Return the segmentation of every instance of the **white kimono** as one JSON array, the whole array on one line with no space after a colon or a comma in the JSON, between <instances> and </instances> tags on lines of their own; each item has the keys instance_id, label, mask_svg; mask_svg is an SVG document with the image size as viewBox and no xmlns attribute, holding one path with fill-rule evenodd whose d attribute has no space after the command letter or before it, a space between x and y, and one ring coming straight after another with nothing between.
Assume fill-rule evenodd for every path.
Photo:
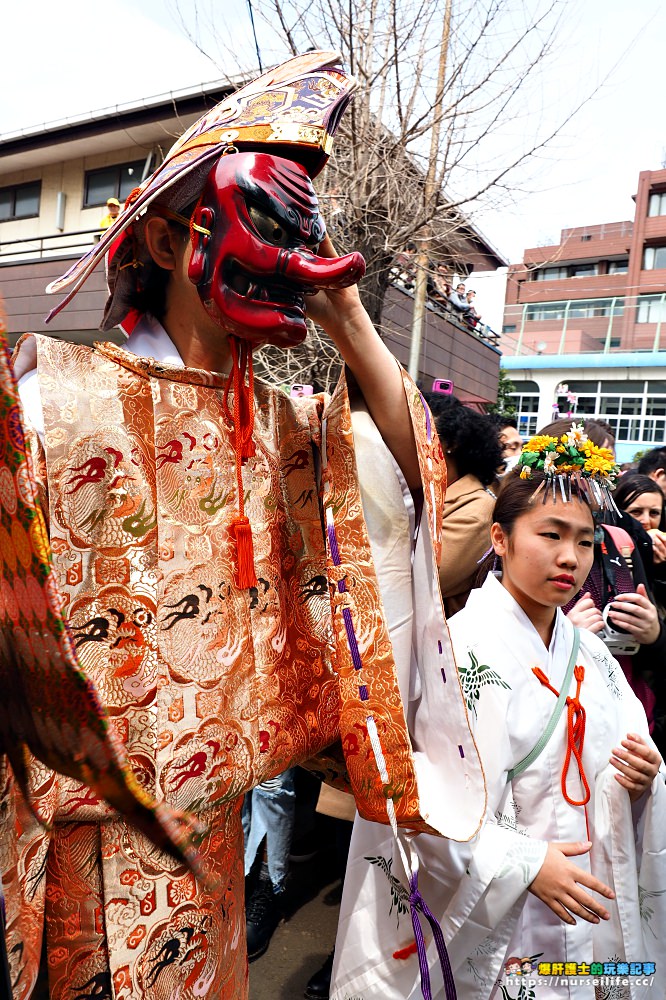
<instances>
[{"instance_id":1,"label":"white kimono","mask_svg":"<svg viewBox=\"0 0 666 1000\"><path fill-rule=\"evenodd\" d=\"M488 812L481 833L468 845L420 834L411 840L421 864L419 884L423 898L443 927L459 1000L520 997L526 1000L662 997L666 996L666 791L663 768L646 797L633 807L627 793L615 779L616 769L609 764L610 751L631 731L649 738L644 711L603 642L584 629L576 663L586 667L579 700L588 713L582 761L592 794L587 808L592 852L570 860L612 887L617 900L603 900L611 919L595 925L578 918L575 926L567 925L527 889L541 867L548 841L587 841L585 808L569 805L561 792L561 778L567 740L566 708L541 756L508 783L507 773L532 750L551 718L557 698L531 672L538 665L559 692L573 644L573 626L559 610L549 650L512 596L491 576L449 623L460 679L488 784ZM414 940L405 879L398 854L384 828L356 819L345 883L337 941L331 1000L421 1000L417 955L409 947ZM651 987L640 986L644 977L627 977L632 986L595 986L590 978L585 983L539 982L538 963L626 962L656 964ZM509 956L534 960L536 985L505 980L504 963ZM426 934L433 1000L441 1000L445 995L433 940ZM577 768L573 757L567 785L570 798L583 798Z\"/></svg>"}]
</instances>

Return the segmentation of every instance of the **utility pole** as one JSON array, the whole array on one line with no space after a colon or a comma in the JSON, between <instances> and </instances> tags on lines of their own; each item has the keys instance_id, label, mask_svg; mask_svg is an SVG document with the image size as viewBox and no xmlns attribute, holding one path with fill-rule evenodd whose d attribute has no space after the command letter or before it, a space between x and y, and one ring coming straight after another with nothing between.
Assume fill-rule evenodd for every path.
<instances>
[{"instance_id":1,"label":"utility pole","mask_svg":"<svg viewBox=\"0 0 666 1000\"><path fill-rule=\"evenodd\" d=\"M435 206L437 161L443 113L443 107L452 5L452 0L446 0L444 14L440 47L437 85L428 166L424 186L424 200L426 219L430 220ZM423 327L426 305L430 242L430 224L427 220L421 250L417 256L412 327L408 370L411 377L416 381L419 374L420 357Z\"/></svg>"}]
</instances>

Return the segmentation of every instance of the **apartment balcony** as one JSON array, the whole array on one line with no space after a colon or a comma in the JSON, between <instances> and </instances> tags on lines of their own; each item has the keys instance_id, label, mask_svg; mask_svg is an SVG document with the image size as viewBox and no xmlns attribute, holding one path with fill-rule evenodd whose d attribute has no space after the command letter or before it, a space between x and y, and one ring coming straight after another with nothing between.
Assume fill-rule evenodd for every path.
<instances>
[{"instance_id":1,"label":"apartment balcony","mask_svg":"<svg viewBox=\"0 0 666 1000\"><path fill-rule=\"evenodd\" d=\"M661 269L641 270L639 278L639 286L641 291L645 293L660 294L666 286L666 269L660 268Z\"/></svg>"},{"instance_id":2,"label":"apartment balcony","mask_svg":"<svg viewBox=\"0 0 666 1000\"><path fill-rule=\"evenodd\" d=\"M599 274L548 280L519 280L518 296L520 303L547 302L581 298L589 299L603 297L624 296L627 283L627 273L617 273L615 274Z\"/></svg>"},{"instance_id":3,"label":"apartment balcony","mask_svg":"<svg viewBox=\"0 0 666 1000\"><path fill-rule=\"evenodd\" d=\"M666 279L650 294L613 296L605 298L573 299L532 303L508 304L505 309L501 347L504 355L513 355L597 353L601 355L625 352L666 352Z\"/></svg>"},{"instance_id":4,"label":"apartment balcony","mask_svg":"<svg viewBox=\"0 0 666 1000\"><path fill-rule=\"evenodd\" d=\"M633 232L633 221L624 221L565 230L561 234L561 243L541 247L529 248L524 251L524 264L537 266L560 263L566 261L578 261L610 258L627 254L631 245Z\"/></svg>"},{"instance_id":5,"label":"apartment balcony","mask_svg":"<svg viewBox=\"0 0 666 1000\"><path fill-rule=\"evenodd\" d=\"M658 215L660 216L649 217L645 219L643 237L647 240L654 240L662 238L666 238L666 215Z\"/></svg>"}]
</instances>

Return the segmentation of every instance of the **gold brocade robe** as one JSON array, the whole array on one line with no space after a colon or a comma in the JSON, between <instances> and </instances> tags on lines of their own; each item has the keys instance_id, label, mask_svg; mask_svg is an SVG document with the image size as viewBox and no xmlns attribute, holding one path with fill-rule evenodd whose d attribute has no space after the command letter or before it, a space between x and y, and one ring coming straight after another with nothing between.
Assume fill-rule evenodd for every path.
<instances>
[{"instance_id":1,"label":"gold brocade robe","mask_svg":"<svg viewBox=\"0 0 666 1000\"><path fill-rule=\"evenodd\" d=\"M51 998L146 1000L242 999L247 993L240 807L244 791L320 751L337 738L341 687L354 682L341 607L349 608L363 648L364 667L391 664L391 651L361 506L345 382L332 397L294 400L262 384L255 384L255 456L244 465L245 509L252 526L257 587L243 592L234 586L235 549L227 527L237 508L233 433L221 405L224 377L155 363L106 344L91 350L37 336L38 373L46 428L43 468L53 557L80 661L100 693L139 780L156 796L196 815L207 827L200 853L211 877L207 887L163 856L85 788L32 764L32 790L54 822L50 833L38 826L18 797L6 797L1 864L8 914L8 942L15 1000L30 996L39 960L44 910L46 917ZM400 755L406 726L398 689L389 669L371 683L372 703L388 753ZM429 466L427 499L433 525L440 520L444 465L436 438L427 441L425 411L410 397L423 468ZM369 814L383 818L384 790L370 754L358 752L349 771ZM323 508L330 504L339 525L340 564L328 565ZM417 790L407 783L400 796L407 809ZM321 464L321 434L326 409L326 460Z\"/></svg>"}]
</instances>

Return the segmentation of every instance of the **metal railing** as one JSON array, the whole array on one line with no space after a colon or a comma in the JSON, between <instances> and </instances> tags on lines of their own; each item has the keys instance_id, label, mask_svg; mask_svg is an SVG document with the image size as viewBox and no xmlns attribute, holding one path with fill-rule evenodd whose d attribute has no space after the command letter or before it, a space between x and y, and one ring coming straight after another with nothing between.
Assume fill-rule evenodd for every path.
<instances>
[{"instance_id":1,"label":"metal railing","mask_svg":"<svg viewBox=\"0 0 666 1000\"><path fill-rule=\"evenodd\" d=\"M0 241L0 264L22 262L28 259L32 260L58 256L77 256L87 250L99 240L102 231L98 229L74 231L8 240Z\"/></svg>"},{"instance_id":2,"label":"metal railing","mask_svg":"<svg viewBox=\"0 0 666 1000\"><path fill-rule=\"evenodd\" d=\"M500 334L495 331L487 324L479 322L473 326L464 321L461 316L444 298L428 295L426 303L427 308L439 315L449 323L462 331L475 337L479 340L497 350L500 350ZM404 278L400 273L398 268L392 268L391 284L413 298L414 284Z\"/></svg>"},{"instance_id":3,"label":"metal railing","mask_svg":"<svg viewBox=\"0 0 666 1000\"><path fill-rule=\"evenodd\" d=\"M514 304L506 307L501 341L503 352L508 355L593 353L606 354L631 351L656 352L666 349L666 315L666 291L649 291L641 294L608 295L602 298L572 299L550 302L545 301ZM506 326L513 326L514 330L507 330Z\"/></svg>"}]
</instances>

